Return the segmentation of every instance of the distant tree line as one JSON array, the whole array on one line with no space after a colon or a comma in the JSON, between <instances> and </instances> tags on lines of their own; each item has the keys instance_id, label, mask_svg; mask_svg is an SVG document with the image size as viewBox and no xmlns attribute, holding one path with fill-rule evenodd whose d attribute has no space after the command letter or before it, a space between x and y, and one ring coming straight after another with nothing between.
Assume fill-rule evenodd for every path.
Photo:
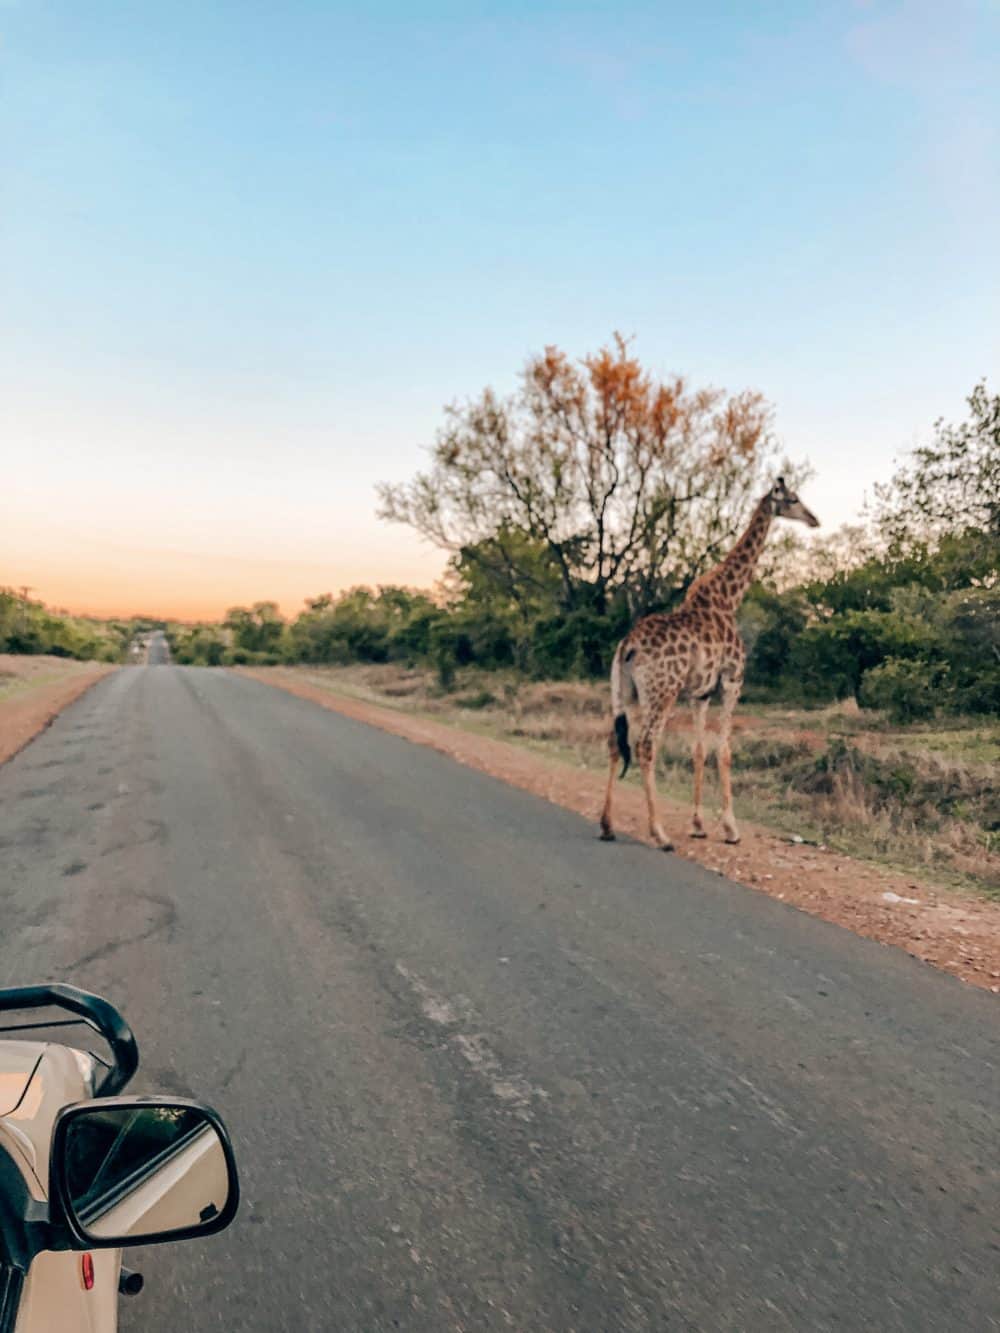
<instances>
[{"instance_id":1,"label":"distant tree line","mask_svg":"<svg viewBox=\"0 0 1000 1333\"><path fill-rule=\"evenodd\" d=\"M518 391L505 401L488 391L471 403L450 408L427 469L407 484L381 487L381 516L408 525L450 553L446 577L433 594L399 587L362 588L316 597L290 622L269 601L231 610L221 625L168 628L175 659L206 664L400 662L433 666L446 689L464 666L509 670L536 677L603 676L617 641L637 614L676 606L690 582L728 548L778 467L767 404L757 395L692 389L679 379L660 382L644 372L625 341L621 339L576 366L554 347L527 363ZM849 696L905 721L936 711L1000 712L1000 400L980 384L969 398L970 416L958 427L937 422L932 442L914 451L878 495L866 525L808 545L786 533L773 538L741 614L749 651L748 684L762 696L819 703ZM805 471L783 460L781 470L801 480Z\"/></svg>"},{"instance_id":2,"label":"distant tree line","mask_svg":"<svg viewBox=\"0 0 1000 1333\"><path fill-rule=\"evenodd\" d=\"M0 586L0 652L22 654L42 654L83 660L92 659L111 662L123 661L129 643L147 622L117 620L102 620L76 616L51 610L39 601L30 600L24 591Z\"/></svg>"}]
</instances>

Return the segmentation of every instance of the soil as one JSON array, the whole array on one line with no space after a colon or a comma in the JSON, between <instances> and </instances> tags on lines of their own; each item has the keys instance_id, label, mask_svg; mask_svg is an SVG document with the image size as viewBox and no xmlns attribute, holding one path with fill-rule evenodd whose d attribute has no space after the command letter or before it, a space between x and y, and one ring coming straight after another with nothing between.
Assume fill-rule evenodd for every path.
<instances>
[{"instance_id":1,"label":"soil","mask_svg":"<svg viewBox=\"0 0 1000 1333\"><path fill-rule=\"evenodd\" d=\"M972 897L807 843L797 843L760 825L741 823L742 842L736 846L725 845L717 828L706 842L688 838L689 807L660 797L664 826L677 845L676 854L694 860L724 876L883 944L898 947L919 959L1000 996L1000 902ZM343 714L447 754L453 759L585 816L596 823L604 785L591 772L545 758L520 747L417 716L405 714L316 686L281 668L233 668L239 672ZM643 793L629 786L619 786L616 799L616 826L619 832L648 843Z\"/></svg>"},{"instance_id":2,"label":"soil","mask_svg":"<svg viewBox=\"0 0 1000 1333\"><path fill-rule=\"evenodd\" d=\"M69 704L116 667L92 662L79 662L57 657L0 654L0 764L11 758L51 722Z\"/></svg>"}]
</instances>

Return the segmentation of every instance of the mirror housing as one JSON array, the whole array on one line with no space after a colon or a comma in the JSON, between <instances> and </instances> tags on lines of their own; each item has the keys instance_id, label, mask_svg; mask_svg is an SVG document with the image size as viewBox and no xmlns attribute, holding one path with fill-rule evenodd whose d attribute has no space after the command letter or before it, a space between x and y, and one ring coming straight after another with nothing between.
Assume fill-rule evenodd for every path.
<instances>
[{"instance_id":1,"label":"mirror housing","mask_svg":"<svg viewBox=\"0 0 1000 1333\"><path fill-rule=\"evenodd\" d=\"M55 1124L49 1164L51 1223L65 1232L68 1248L84 1250L155 1244L214 1234L231 1224L239 1205L239 1183L232 1146L223 1121L209 1106L186 1098L116 1097L71 1104L60 1111Z\"/></svg>"}]
</instances>

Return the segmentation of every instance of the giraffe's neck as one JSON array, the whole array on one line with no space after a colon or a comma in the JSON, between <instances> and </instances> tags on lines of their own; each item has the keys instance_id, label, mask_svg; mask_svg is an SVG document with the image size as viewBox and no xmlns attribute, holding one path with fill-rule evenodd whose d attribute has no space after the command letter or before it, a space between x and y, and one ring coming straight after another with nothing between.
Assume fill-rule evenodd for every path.
<instances>
[{"instance_id":1,"label":"giraffe's neck","mask_svg":"<svg viewBox=\"0 0 1000 1333\"><path fill-rule=\"evenodd\" d=\"M705 577L704 583L709 586L712 603L722 609L735 613L742 601L751 582L773 519L769 501L766 496L758 505L744 533L725 559Z\"/></svg>"}]
</instances>

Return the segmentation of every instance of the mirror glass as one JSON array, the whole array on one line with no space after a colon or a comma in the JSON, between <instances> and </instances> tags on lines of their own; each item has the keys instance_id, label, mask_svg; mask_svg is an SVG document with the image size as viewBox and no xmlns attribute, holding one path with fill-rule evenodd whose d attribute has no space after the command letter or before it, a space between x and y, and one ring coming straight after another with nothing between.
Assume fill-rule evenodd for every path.
<instances>
[{"instance_id":1,"label":"mirror glass","mask_svg":"<svg viewBox=\"0 0 1000 1333\"><path fill-rule=\"evenodd\" d=\"M82 1234L97 1241L132 1243L138 1238L209 1227L227 1205L232 1185L227 1157L217 1130L199 1107L146 1103L141 1105L85 1108L67 1123L63 1157L64 1200Z\"/></svg>"}]
</instances>

